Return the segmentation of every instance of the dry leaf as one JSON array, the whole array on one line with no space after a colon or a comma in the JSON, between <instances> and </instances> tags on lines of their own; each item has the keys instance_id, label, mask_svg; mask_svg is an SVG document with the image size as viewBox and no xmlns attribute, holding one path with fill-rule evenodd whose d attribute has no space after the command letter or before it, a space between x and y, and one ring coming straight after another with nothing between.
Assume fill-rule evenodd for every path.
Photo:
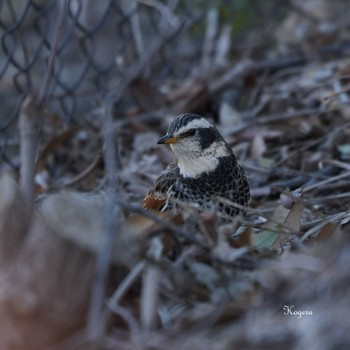
<instances>
[{"instance_id":1,"label":"dry leaf","mask_svg":"<svg viewBox=\"0 0 350 350\"><path fill-rule=\"evenodd\" d=\"M285 190L281 195L281 204L279 204L267 222L262 225L263 230L257 235L255 246L258 251L262 251L271 248L277 248L284 243L288 241L291 237L289 234L294 234L300 232L301 218L304 206L303 200L301 196L302 194L299 189L291 193L289 190Z\"/></svg>"},{"instance_id":2,"label":"dry leaf","mask_svg":"<svg viewBox=\"0 0 350 350\"><path fill-rule=\"evenodd\" d=\"M106 220L106 197L102 195L89 195L75 192L63 191L61 193L47 196L40 206L39 210L50 228L60 236L74 242L80 246L93 252L99 251L106 228L105 222Z\"/></svg>"},{"instance_id":3,"label":"dry leaf","mask_svg":"<svg viewBox=\"0 0 350 350\"><path fill-rule=\"evenodd\" d=\"M246 227L243 232L238 235L232 243L234 247L245 247L243 246L249 247L253 247L255 242L256 236L253 234L252 229L251 227Z\"/></svg>"},{"instance_id":4,"label":"dry leaf","mask_svg":"<svg viewBox=\"0 0 350 350\"><path fill-rule=\"evenodd\" d=\"M337 222L335 223L326 223L321 229L318 234L314 237L313 241L317 241L317 242L333 238L339 239L342 235L340 224Z\"/></svg>"},{"instance_id":5,"label":"dry leaf","mask_svg":"<svg viewBox=\"0 0 350 350\"><path fill-rule=\"evenodd\" d=\"M267 148L266 145L264 138L259 134L255 136L251 145L251 156L253 159L257 159L261 157L265 152Z\"/></svg>"},{"instance_id":6,"label":"dry leaf","mask_svg":"<svg viewBox=\"0 0 350 350\"><path fill-rule=\"evenodd\" d=\"M279 204L268 221L262 226L265 228L273 228L279 225L283 230L296 233L300 231L301 217L304 207L304 205L302 197L302 193L298 190L291 192L289 190L285 190L281 195L281 204Z\"/></svg>"}]
</instances>

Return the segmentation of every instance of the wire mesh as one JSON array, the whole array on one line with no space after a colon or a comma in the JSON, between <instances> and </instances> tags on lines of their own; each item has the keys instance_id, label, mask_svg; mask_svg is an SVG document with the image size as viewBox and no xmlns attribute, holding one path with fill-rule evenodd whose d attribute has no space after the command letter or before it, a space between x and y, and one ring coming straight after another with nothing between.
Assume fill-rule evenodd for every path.
<instances>
[{"instance_id":1,"label":"wire mesh","mask_svg":"<svg viewBox=\"0 0 350 350\"><path fill-rule=\"evenodd\" d=\"M123 110L138 103L147 112L155 109L151 95L140 97L137 91L126 91L133 81L141 78L156 85L167 79L180 81L189 77L201 76L200 68L206 67L211 69L209 57L211 46L217 40L217 45L232 45L221 43L219 38L210 38L207 23L213 20L213 9L224 18L228 9L238 16L241 12L240 7L249 1L228 2L224 1L215 3L205 0L197 0L190 2L183 0L99 0L0 0L0 83L0 101L1 105L0 126L0 158L13 168L18 170L18 141L16 135L16 129L20 105L28 94L35 94L40 105L47 111L56 115L65 125L80 124L88 115L96 119L100 116L96 112L102 101ZM227 23L215 23L223 32L234 28L234 17L227 19ZM267 14L272 9L266 4L262 7ZM239 48L239 36L234 39L234 46ZM241 41L246 40L240 31ZM257 15L257 19L266 17ZM258 10L260 5L253 7Z\"/></svg>"},{"instance_id":2,"label":"wire mesh","mask_svg":"<svg viewBox=\"0 0 350 350\"><path fill-rule=\"evenodd\" d=\"M5 0L0 2L0 28L1 44L0 67L0 96L2 111L0 118L1 148L2 159L9 163L13 162L7 151L17 142L13 137L21 103L28 94L35 94L40 104L51 113L55 113L67 123L77 122L91 111L99 100L108 99L110 103L117 102L126 85L138 75L157 77L174 70L174 45L178 45L174 39L180 36L184 21L173 12L179 1L170 1L166 6L159 1L77 0L33 0L19 1ZM185 4L181 6L182 19L189 14ZM183 57L190 62L190 57L182 50ZM166 45L172 46L170 51Z\"/></svg>"}]
</instances>

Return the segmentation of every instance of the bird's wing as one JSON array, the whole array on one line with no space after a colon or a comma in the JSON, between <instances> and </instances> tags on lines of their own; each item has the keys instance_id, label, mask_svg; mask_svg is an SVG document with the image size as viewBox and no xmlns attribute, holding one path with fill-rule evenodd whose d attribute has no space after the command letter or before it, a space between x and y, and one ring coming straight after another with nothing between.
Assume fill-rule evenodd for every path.
<instances>
[{"instance_id":1,"label":"bird's wing","mask_svg":"<svg viewBox=\"0 0 350 350\"><path fill-rule=\"evenodd\" d=\"M142 207L147 210L157 211L161 211L167 203L168 195L168 191L171 186L175 183L179 176L179 169L176 161L172 161L168 166L160 175L154 182L150 189L146 195L143 201Z\"/></svg>"}]
</instances>

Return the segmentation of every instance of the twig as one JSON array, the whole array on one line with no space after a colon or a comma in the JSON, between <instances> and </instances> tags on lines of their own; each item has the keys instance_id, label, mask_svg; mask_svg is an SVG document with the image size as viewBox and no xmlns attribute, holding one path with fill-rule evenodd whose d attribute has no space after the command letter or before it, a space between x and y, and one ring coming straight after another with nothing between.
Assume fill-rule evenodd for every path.
<instances>
[{"instance_id":1,"label":"twig","mask_svg":"<svg viewBox=\"0 0 350 350\"><path fill-rule=\"evenodd\" d=\"M127 209L132 213L138 214L150 219L159 224L164 228L165 228L195 244L202 248L210 250L210 246L205 243L204 241L197 238L183 230L178 226L174 224L167 220L165 220L160 217L159 216L141 208L142 207L132 205L125 203L120 203L123 207Z\"/></svg>"},{"instance_id":2,"label":"twig","mask_svg":"<svg viewBox=\"0 0 350 350\"><path fill-rule=\"evenodd\" d=\"M131 333L131 336L135 343L139 345L141 344L140 339L139 325L137 321L133 315L125 308L120 305L122 299L134 283L139 277L144 269L146 262L144 261L139 261L133 268L120 284L111 297L107 303L108 308L113 312L117 314L123 318L128 325Z\"/></svg>"},{"instance_id":3,"label":"twig","mask_svg":"<svg viewBox=\"0 0 350 350\"><path fill-rule=\"evenodd\" d=\"M176 27L180 25L179 21L177 18L177 16L173 14L173 12L178 3L178 0L172 0L167 2L167 6L160 1L156 0L137 0L138 2L147 6L155 8L161 15L163 20L169 22L167 23L171 23L171 26Z\"/></svg>"},{"instance_id":4,"label":"twig","mask_svg":"<svg viewBox=\"0 0 350 350\"><path fill-rule=\"evenodd\" d=\"M234 81L238 81L249 73L254 71L256 67L253 61L247 59L242 61L236 65L231 69L225 72L220 78L215 80L210 84L208 88L211 94L218 94L228 86L230 86Z\"/></svg>"},{"instance_id":5,"label":"twig","mask_svg":"<svg viewBox=\"0 0 350 350\"><path fill-rule=\"evenodd\" d=\"M144 330L149 331L154 330L157 326L157 313L159 297L159 287L161 275L161 272L158 266L150 264L148 264L144 272L142 282L142 287L140 299L140 313L141 323Z\"/></svg>"},{"instance_id":6,"label":"twig","mask_svg":"<svg viewBox=\"0 0 350 350\"><path fill-rule=\"evenodd\" d=\"M147 64L153 56L161 47L164 43L172 37L176 35L181 29L183 22L178 21L174 21L174 16L163 16L159 26L162 30L164 36L159 36L155 37L148 47L147 49L135 64L129 69L126 72L120 79L111 89L109 93L105 97L106 102L111 106L120 99L123 92L129 85L140 73L147 65ZM166 22L167 20L171 23L171 27L166 27ZM174 5L176 5L176 1Z\"/></svg>"},{"instance_id":7,"label":"twig","mask_svg":"<svg viewBox=\"0 0 350 350\"><path fill-rule=\"evenodd\" d=\"M348 171L346 172L341 174L337 176L332 177L322 181L320 181L311 185L306 186L304 189L304 193L308 191L310 191L314 189L329 183L334 182L341 179L348 177L350 177L350 171Z\"/></svg>"},{"instance_id":8,"label":"twig","mask_svg":"<svg viewBox=\"0 0 350 350\"><path fill-rule=\"evenodd\" d=\"M270 192L272 188L295 188L300 187L306 184L310 185L316 181L316 179L320 178L322 175L322 171L319 171L319 172L308 174L295 176L291 178L284 180L275 181L275 182L269 184ZM331 171L335 168L330 168L332 169L323 169L327 171ZM326 176L323 176L323 180L324 178Z\"/></svg>"},{"instance_id":9,"label":"twig","mask_svg":"<svg viewBox=\"0 0 350 350\"><path fill-rule=\"evenodd\" d=\"M195 244L205 252L208 253L208 257L210 257L214 262L230 267L234 268L241 265L237 262L229 262L216 256L212 250L212 247L203 240L198 238L191 234L183 230L178 226L174 224L167 220L165 220L156 215L137 206L132 205L125 203L120 203L121 206L127 209L132 213L138 214L146 217L161 225L161 228L159 229L159 233L162 233L164 228L168 229L175 234L180 236ZM263 217L263 211L257 211L251 208L242 207L251 212L256 212ZM158 261L150 259L152 263L157 265ZM241 222L245 224L251 225L251 223L245 222L240 218ZM239 206L239 205L230 201L230 204ZM250 264L248 268L251 268ZM240 260L244 260L243 258Z\"/></svg>"},{"instance_id":10,"label":"twig","mask_svg":"<svg viewBox=\"0 0 350 350\"><path fill-rule=\"evenodd\" d=\"M277 57L272 59L268 59L259 61L255 61L246 59L233 67L227 71L225 71L219 79L215 79L210 83L209 90L212 94L217 94L246 76L249 75L257 74L266 70L271 72L303 65L307 63L307 58L301 54L297 54L297 55ZM346 55L347 51L339 53L332 45L327 45L317 51L323 57L330 50L342 55ZM346 42L344 43L347 45L350 43Z\"/></svg>"},{"instance_id":11,"label":"twig","mask_svg":"<svg viewBox=\"0 0 350 350\"><path fill-rule=\"evenodd\" d=\"M336 135L340 133L340 134L344 132L344 130L350 126L350 122L346 122L346 123L338 127L336 127L331 131L330 132L325 134L317 139L307 143L304 147L300 147L294 151L289 152L288 157L288 159L292 158L292 157L301 153L306 150L319 144L325 140L331 137L335 137ZM273 165L276 167L281 165L280 164L284 162L286 160L284 159L283 159ZM323 111L328 113L333 112L330 110L326 111Z\"/></svg>"},{"instance_id":12,"label":"twig","mask_svg":"<svg viewBox=\"0 0 350 350\"><path fill-rule=\"evenodd\" d=\"M217 34L218 26L218 8L215 6L209 8L207 15L206 24L207 22L203 47L202 52L203 52L201 62L200 61L201 70L205 72L209 69L212 61L212 56L214 48L215 42L215 38Z\"/></svg>"},{"instance_id":13,"label":"twig","mask_svg":"<svg viewBox=\"0 0 350 350\"><path fill-rule=\"evenodd\" d=\"M134 44L136 53L137 53L137 57L140 57L144 51L145 47L142 30L141 31L140 19L140 15L138 10L137 12L137 7L138 5L136 0L129 0L131 1L126 1L122 2L122 8L124 7L125 15L124 13L125 16L130 18L130 25Z\"/></svg>"},{"instance_id":14,"label":"twig","mask_svg":"<svg viewBox=\"0 0 350 350\"><path fill-rule=\"evenodd\" d=\"M145 265L145 261L140 261L135 265L129 273L119 285L107 303L108 307L111 307L120 303L121 300L140 275L143 270Z\"/></svg>"},{"instance_id":15,"label":"twig","mask_svg":"<svg viewBox=\"0 0 350 350\"><path fill-rule=\"evenodd\" d=\"M34 197L34 181L36 165L36 157L41 117L41 112L37 105L35 96L30 95L23 101L20 112L19 126L20 140L20 186L26 199L30 205L33 203Z\"/></svg>"},{"instance_id":16,"label":"twig","mask_svg":"<svg viewBox=\"0 0 350 350\"><path fill-rule=\"evenodd\" d=\"M319 24L321 20L315 16L314 15L314 14L308 11L300 5L298 3L291 1L289 1L288 4L290 7L290 8L303 17L304 17L313 23L313 25L317 25Z\"/></svg>"},{"instance_id":17,"label":"twig","mask_svg":"<svg viewBox=\"0 0 350 350\"><path fill-rule=\"evenodd\" d=\"M312 225L309 225L310 229L303 234L301 238L300 237L301 242L305 241L308 238L314 235L319 232L322 227L327 223L337 223L341 224L348 223L350 220L350 216L349 212L343 212L335 214L329 216L325 218L320 219L318 222L313 221Z\"/></svg>"},{"instance_id":18,"label":"twig","mask_svg":"<svg viewBox=\"0 0 350 350\"><path fill-rule=\"evenodd\" d=\"M327 160L323 161L323 164L331 164L333 166L337 167L350 171L350 165L347 163L336 160L332 160L334 159L330 160Z\"/></svg>"},{"instance_id":19,"label":"twig","mask_svg":"<svg viewBox=\"0 0 350 350\"><path fill-rule=\"evenodd\" d=\"M100 163L102 158L100 152L87 167L81 172L71 179L65 183L64 182L63 187L70 187L75 185L83 180L90 175L93 171Z\"/></svg>"},{"instance_id":20,"label":"twig","mask_svg":"<svg viewBox=\"0 0 350 350\"><path fill-rule=\"evenodd\" d=\"M231 25L227 24L225 24L222 29L219 36L216 41L214 56L214 61L217 66L224 66L227 62L227 57L230 50L232 41L231 38Z\"/></svg>"},{"instance_id":21,"label":"twig","mask_svg":"<svg viewBox=\"0 0 350 350\"><path fill-rule=\"evenodd\" d=\"M319 197L308 199L305 200L306 204L311 205L319 204L322 203L326 203L332 200L335 200L347 198L347 199L350 198L350 192L344 192L346 193L341 193L328 196Z\"/></svg>"},{"instance_id":22,"label":"twig","mask_svg":"<svg viewBox=\"0 0 350 350\"><path fill-rule=\"evenodd\" d=\"M266 167L258 166L250 164L244 164L244 168L249 171L270 175L272 173L276 175L281 175L294 177L298 176L311 178L316 179L322 179L326 178L329 173L325 173L324 169L311 173L306 173L303 171L282 166L277 168ZM331 162L325 161L322 163L328 163L332 164ZM334 169L334 166L329 168ZM350 166L349 169L350 171Z\"/></svg>"},{"instance_id":23,"label":"twig","mask_svg":"<svg viewBox=\"0 0 350 350\"><path fill-rule=\"evenodd\" d=\"M138 324L137 320L128 309L120 305L113 305L111 306L110 306L113 312L121 316L126 322L127 323L130 330L131 336L135 344L141 345L140 328Z\"/></svg>"},{"instance_id":24,"label":"twig","mask_svg":"<svg viewBox=\"0 0 350 350\"><path fill-rule=\"evenodd\" d=\"M70 139L73 135L77 133L81 129L78 127L70 127L59 134L50 140L43 148L40 153L38 157L38 167L42 166L44 165L40 164L45 162L47 157L57 148L66 141Z\"/></svg>"},{"instance_id":25,"label":"twig","mask_svg":"<svg viewBox=\"0 0 350 350\"><path fill-rule=\"evenodd\" d=\"M116 145L114 141L114 130L112 126L111 112L109 108L105 108L104 115L103 131L104 137L104 159L106 176L108 188L107 189L107 206L106 215L107 229L105 233L102 246L97 258L96 269L96 277L91 296L89 313L88 318L88 337L95 340L103 336L105 331L106 321L106 314L104 311L104 306L106 289L108 273L111 261L113 248L116 240L116 228L121 226L118 224L119 218L119 206L115 198L118 193L117 168L116 156L117 154Z\"/></svg>"},{"instance_id":26,"label":"twig","mask_svg":"<svg viewBox=\"0 0 350 350\"><path fill-rule=\"evenodd\" d=\"M117 188L116 165L117 154L114 143L114 139L113 126L111 118L111 109L115 102L119 100L124 90L137 76L146 66L147 63L169 37L173 35L180 29L180 25L175 28L172 27L164 37L156 37L151 44L148 49L132 67L126 72L105 97L106 108L104 122L105 148L105 152L104 156L105 160L106 175L109 185L108 191L107 230L103 246L97 260L97 267L96 278L92 293L88 321L88 334L89 338L94 339L100 338L104 335L106 322L106 314L103 309L106 287L108 269L110 265L112 249L115 241L115 229L119 226L116 221L119 220L119 204L114 195L118 193ZM164 26L164 17L160 24Z\"/></svg>"},{"instance_id":27,"label":"twig","mask_svg":"<svg viewBox=\"0 0 350 350\"><path fill-rule=\"evenodd\" d=\"M319 188L317 192L320 193L334 193L338 191L344 191L350 188L350 176L349 179L345 180L342 180L325 185ZM331 196L330 199L332 198Z\"/></svg>"},{"instance_id":28,"label":"twig","mask_svg":"<svg viewBox=\"0 0 350 350\"><path fill-rule=\"evenodd\" d=\"M321 114L330 112L329 110L325 110L320 108L306 108L303 109L285 113L280 113L275 115L263 116L259 116L258 118L254 118L247 122L241 125L235 127L226 131L223 136L228 136L242 131L252 126L262 125L289 120L305 115L317 116Z\"/></svg>"},{"instance_id":29,"label":"twig","mask_svg":"<svg viewBox=\"0 0 350 350\"><path fill-rule=\"evenodd\" d=\"M326 223L333 223L338 222L341 224L345 224L349 222L350 220L350 213L347 211L343 212L329 215L318 219L312 220L301 225L301 231L308 229L312 230L312 232L315 232ZM322 224L319 228L315 228L315 225L319 225L317 224ZM303 237L305 238L306 237L310 235L306 232Z\"/></svg>"},{"instance_id":30,"label":"twig","mask_svg":"<svg viewBox=\"0 0 350 350\"><path fill-rule=\"evenodd\" d=\"M58 1L59 10L59 14L57 18L56 28L51 51L49 58L48 67L47 66L46 76L42 85L38 100L41 107L47 100L51 91L50 87L52 80L54 70L54 66L59 44L63 30L64 24L66 20L67 16L67 9L69 4L69 0Z\"/></svg>"},{"instance_id":31,"label":"twig","mask_svg":"<svg viewBox=\"0 0 350 350\"><path fill-rule=\"evenodd\" d=\"M152 240L146 255L156 263L148 263L145 267L142 282L142 287L140 299L140 318L142 327L146 331L151 331L156 329L158 325L158 314L159 292L159 287L161 279L161 271L159 264L164 252L164 246L157 236L152 239Z\"/></svg>"},{"instance_id":32,"label":"twig","mask_svg":"<svg viewBox=\"0 0 350 350\"><path fill-rule=\"evenodd\" d=\"M350 91L350 87L348 83L348 85L343 87L340 82L339 80L334 80L332 85L335 92L335 93L323 99L327 101L328 101L331 99L335 99L335 97L338 97L341 103L342 104L346 105L349 104L349 98L347 92L349 92Z\"/></svg>"}]
</instances>

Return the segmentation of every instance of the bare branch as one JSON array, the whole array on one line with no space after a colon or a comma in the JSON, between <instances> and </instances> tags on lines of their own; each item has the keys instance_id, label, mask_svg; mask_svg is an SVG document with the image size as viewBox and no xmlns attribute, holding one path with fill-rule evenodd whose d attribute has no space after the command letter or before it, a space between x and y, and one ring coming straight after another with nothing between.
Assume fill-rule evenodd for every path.
<instances>
[{"instance_id":1,"label":"bare branch","mask_svg":"<svg viewBox=\"0 0 350 350\"><path fill-rule=\"evenodd\" d=\"M106 315L104 311L105 297L108 273L112 258L112 254L116 240L116 231L119 226L119 207L115 197L119 192L118 187L118 180L117 153L116 144L114 141L114 130L111 117L111 112L109 108L105 108L103 119L103 135L105 144L104 147L104 159L106 176L108 188L107 189L107 198L106 225L107 229L104 235L104 240L99 254L98 254L96 266L96 277L92 292L88 320L88 337L91 339L97 339L103 336L105 332Z\"/></svg>"}]
</instances>

